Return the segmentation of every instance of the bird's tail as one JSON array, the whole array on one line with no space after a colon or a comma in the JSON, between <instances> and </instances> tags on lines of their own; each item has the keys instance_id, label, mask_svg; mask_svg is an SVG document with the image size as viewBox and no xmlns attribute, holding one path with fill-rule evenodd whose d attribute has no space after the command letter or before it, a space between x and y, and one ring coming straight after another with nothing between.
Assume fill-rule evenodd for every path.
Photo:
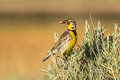
<instances>
[{"instance_id":1,"label":"bird's tail","mask_svg":"<svg viewBox=\"0 0 120 80\"><path fill-rule=\"evenodd\" d=\"M48 59L49 59L50 55L47 56L42 59L43 63L44 62Z\"/></svg>"},{"instance_id":2,"label":"bird's tail","mask_svg":"<svg viewBox=\"0 0 120 80\"><path fill-rule=\"evenodd\" d=\"M54 54L51 52L50 53L49 51L48 56L45 57L41 60L44 62L49 59L50 56Z\"/></svg>"}]
</instances>

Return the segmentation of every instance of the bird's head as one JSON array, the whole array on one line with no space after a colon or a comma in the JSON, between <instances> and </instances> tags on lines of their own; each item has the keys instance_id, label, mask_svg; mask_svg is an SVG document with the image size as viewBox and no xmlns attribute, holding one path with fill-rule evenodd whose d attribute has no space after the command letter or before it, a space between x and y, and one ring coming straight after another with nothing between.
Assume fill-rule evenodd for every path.
<instances>
[{"instance_id":1,"label":"bird's head","mask_svg":"<svg viewBox=\"0 0 120 80\"><path fill-rule=\"evenodd\" d=\"M61 24L66 24L69 31L70 30L76 30L76 21L73 19L66 19L68 20L60 21Z\"/></svg>"}]
</instances>

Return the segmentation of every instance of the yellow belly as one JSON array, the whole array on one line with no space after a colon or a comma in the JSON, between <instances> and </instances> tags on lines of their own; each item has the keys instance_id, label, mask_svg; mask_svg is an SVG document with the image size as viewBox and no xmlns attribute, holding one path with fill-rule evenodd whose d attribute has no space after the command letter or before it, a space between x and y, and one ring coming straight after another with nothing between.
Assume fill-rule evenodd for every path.
<instances>
[{"instance_id":1,"label":"yellow belly","mask_svg":"<svg viewBox=\"0 0 120 80\"><path fill-rule=\"evenodd\" d=\"M70 31L70 36L71 34L72 38L69 42L69 45L66 51L65 50L65 55L69 55L69 53L72 49L76 43L77 41L77 36L73 33L75 32Z\"/></svg>"}]
</instances>

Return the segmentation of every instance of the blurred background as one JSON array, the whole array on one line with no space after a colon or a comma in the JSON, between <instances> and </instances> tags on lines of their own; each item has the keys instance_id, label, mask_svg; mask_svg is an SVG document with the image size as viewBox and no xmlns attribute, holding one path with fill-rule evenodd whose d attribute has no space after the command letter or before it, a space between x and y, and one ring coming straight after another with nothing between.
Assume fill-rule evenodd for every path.
<instances>
[{"instance_id":1,"label":"blurred background","mask_svg":"<svg viewBox=\"0 0 120 80\"><path fill-rule=\"evenodd\" d=\"M88 20L89 24L91 24L90 18L90 14L91 14L93 22L95 26L97 25L97 21L100 20L106 30L106 33L111 33L114 27L113 28L114 23L120 23L120 1L118 0L66 0L0 0L0 80L43 80L44 78L44 72L42 72L42 69L46 69L49 64L50 64L50 61L46 61L45 63L42 63L42 58L47 55L48 50L51 48L54 43L53 32L63 33L66 27L64 25L57 23L61 20L63 20L69 18L73 18L77 21L77 25L78 31L77 29L78 35L78 43L83 40L84 30L85 20Z\"/></svg>"}]
</instances>

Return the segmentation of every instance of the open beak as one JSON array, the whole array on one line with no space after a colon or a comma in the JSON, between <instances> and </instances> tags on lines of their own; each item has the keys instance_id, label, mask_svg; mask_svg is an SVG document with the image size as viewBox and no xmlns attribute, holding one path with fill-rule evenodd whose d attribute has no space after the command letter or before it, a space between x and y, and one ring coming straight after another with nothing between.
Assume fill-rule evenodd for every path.
<instances>
[{"instance_id":1,"label":"open beak","mask_svg":"<svg viewBox=\"0 0 120 80\"><path fill-rule=\"evenodd\" d=\"M58 22L61 24L66 24L66 20L62 21Z\"/></svg>"}]
</instances>

